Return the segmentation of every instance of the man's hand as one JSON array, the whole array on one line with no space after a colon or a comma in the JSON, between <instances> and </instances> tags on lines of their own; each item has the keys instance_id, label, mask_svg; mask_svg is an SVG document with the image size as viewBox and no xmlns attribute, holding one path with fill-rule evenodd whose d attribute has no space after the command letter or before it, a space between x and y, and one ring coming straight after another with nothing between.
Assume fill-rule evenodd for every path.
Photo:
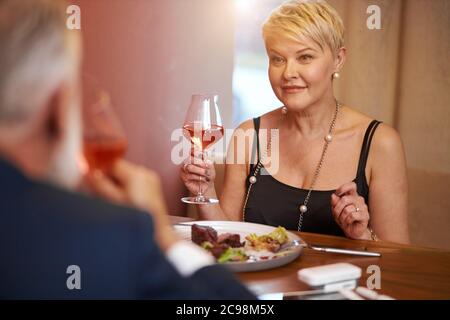
<instances>
[{"instance_id":1,"label":"man's hand","mask_svg":"<svg viewBox=\"0 0 450 320\"><path fill-rule=\"evenodd\" d=\"M106 173L99 171L89 172L86 178L86 182L90 190L96 194L102 197L119 204L133 206L150 213L155 223L156 237L162 249L165 250L178 240L171 228L166 206L158 174L141 166L136 165L122 159L115 162L114 166Z\"/></svg>"}]
</instances>

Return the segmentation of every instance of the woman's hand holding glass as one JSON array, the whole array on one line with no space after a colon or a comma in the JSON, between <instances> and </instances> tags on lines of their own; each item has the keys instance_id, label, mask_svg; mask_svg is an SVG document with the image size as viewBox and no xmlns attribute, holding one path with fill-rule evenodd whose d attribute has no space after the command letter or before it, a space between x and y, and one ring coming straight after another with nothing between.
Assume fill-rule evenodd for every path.
<instances>
[{"instance_id":1,"label":"woman's hand holding glass","mask_svg":"<svg viewBox=\"0 0 450 320\"><path fill-rule=\"evenodd\" d=\"M193 154L185 163L181 168L180 176L184 184L190 193L197 194L199 187L199 183L201 184L200 187L206 197L211 198L216 198L216 194L215 190L214 185L216 174L215 168L213 162L209 160L202 160L201 158L196 157L195 158Z\"/></svg>"},{"instance_id":2,"label":"woman's hand holding glass","mask_svg":"<svg viewBox=\"0 0 450 320\"><path fill-rule=\"evenodd\" d=\"M214 204L219 202L216 196L210 197L204 195L205 187L210 187L211 175L214 168L212 163L208 164L204 161L206 158L206 149L222 138L224 131L220 114L219 108L217 104L218 95L193 95L188 110L183 127L183 132L185 136L191 143L191 157L183 168L182 173L182 178L190 192L197 195L194 197L183 197L181 200L186 203L193 204ZM196 182L196 189L194 192L194 184L192 178L197 178ZM188 165L193 172L188 171Z\"/></svg>"}]
</instances>

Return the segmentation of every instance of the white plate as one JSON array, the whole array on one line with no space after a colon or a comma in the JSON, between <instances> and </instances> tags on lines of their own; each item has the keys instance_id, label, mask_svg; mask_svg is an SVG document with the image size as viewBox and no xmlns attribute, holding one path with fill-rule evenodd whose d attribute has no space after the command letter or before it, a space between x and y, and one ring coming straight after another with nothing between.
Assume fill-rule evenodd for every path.
<instances>
[{"instance_id":1,"label":"white plate","mask_svg":"<svg viewBox=\"0 0 450 320\"><path fill-rule=\"evenodd\" d=\"M174 225L176 232L185 240L191 241L191 229L190 225L195 224L212 227L217 231L219 235L223 233L235 233L241 235L241 242L243 242L248 234L253 233L259 235L257 236L269 233L276 229L275 227L259 224L242 222L226 221L195 221L191 222L184 222L183 225ZM297 258L302 253L302 246L297 246L275 253L268 253L269 259L250 260L239 262L228 262L223 264L233 271L238 272L256 271L274 268L288 264ZM304 242L300 237L290 232L287 232L290 241L297 240Z\"/></svg>"}]
</instances>

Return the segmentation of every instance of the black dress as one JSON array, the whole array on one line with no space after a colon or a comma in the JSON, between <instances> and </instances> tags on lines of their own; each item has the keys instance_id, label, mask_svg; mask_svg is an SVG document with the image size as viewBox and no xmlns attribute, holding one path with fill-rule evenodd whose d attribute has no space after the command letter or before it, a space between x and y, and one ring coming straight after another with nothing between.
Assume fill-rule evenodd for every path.
<instances>
[{"instance_id":1,"label":"black dress","mask_svg":"<svg viewBox=\"0 0 450 320\"><path fill-rule=\"evenodd\" d=\"M245 221L264 224L274 226L282 226L290 230L297 230L300 212L299 207L303 202L309 190L296 188L285 184L275 179L273 176L269 175L262 165L260 171L257 175L257 182L253 184L245 208ZM343 231L336 223L332 215L331 204L331 194L336 190L329 190L325 191L313 190L308 205L308 211L304 214L301 231L340 236L345 236ZM357 188L358 194L364 198L368 204L369 188L366 180L365 169L372 138L375 131L380 122L374 119L369 125L365 133L360 155L356 177L353 181L357 184ZM259 134L260 118L253 118L256 138L256 148L253 146L253 153L257 155L259 163L260 159ZM250 172L247 178L247 191L249 186L249 179L254 173L257 165L250 164Z\"/></svg>"}]
</instances>

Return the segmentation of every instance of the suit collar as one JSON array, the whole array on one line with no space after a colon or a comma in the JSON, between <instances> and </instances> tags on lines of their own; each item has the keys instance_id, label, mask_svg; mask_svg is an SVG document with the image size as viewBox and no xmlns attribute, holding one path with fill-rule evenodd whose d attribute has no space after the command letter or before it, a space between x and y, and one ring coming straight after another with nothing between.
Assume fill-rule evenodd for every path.
<instances>
[{"instance_id":1,"label":"suit collar","mask_svg":"<svg viewBox=\"0 0 450 320\"><path fill-rule=\"evenodd\" d=\"M15 187L22 186L30 182L30 180L15 166L10 162L0 156L0 187L9 189Z\"/></svg>"}]
</instances>

